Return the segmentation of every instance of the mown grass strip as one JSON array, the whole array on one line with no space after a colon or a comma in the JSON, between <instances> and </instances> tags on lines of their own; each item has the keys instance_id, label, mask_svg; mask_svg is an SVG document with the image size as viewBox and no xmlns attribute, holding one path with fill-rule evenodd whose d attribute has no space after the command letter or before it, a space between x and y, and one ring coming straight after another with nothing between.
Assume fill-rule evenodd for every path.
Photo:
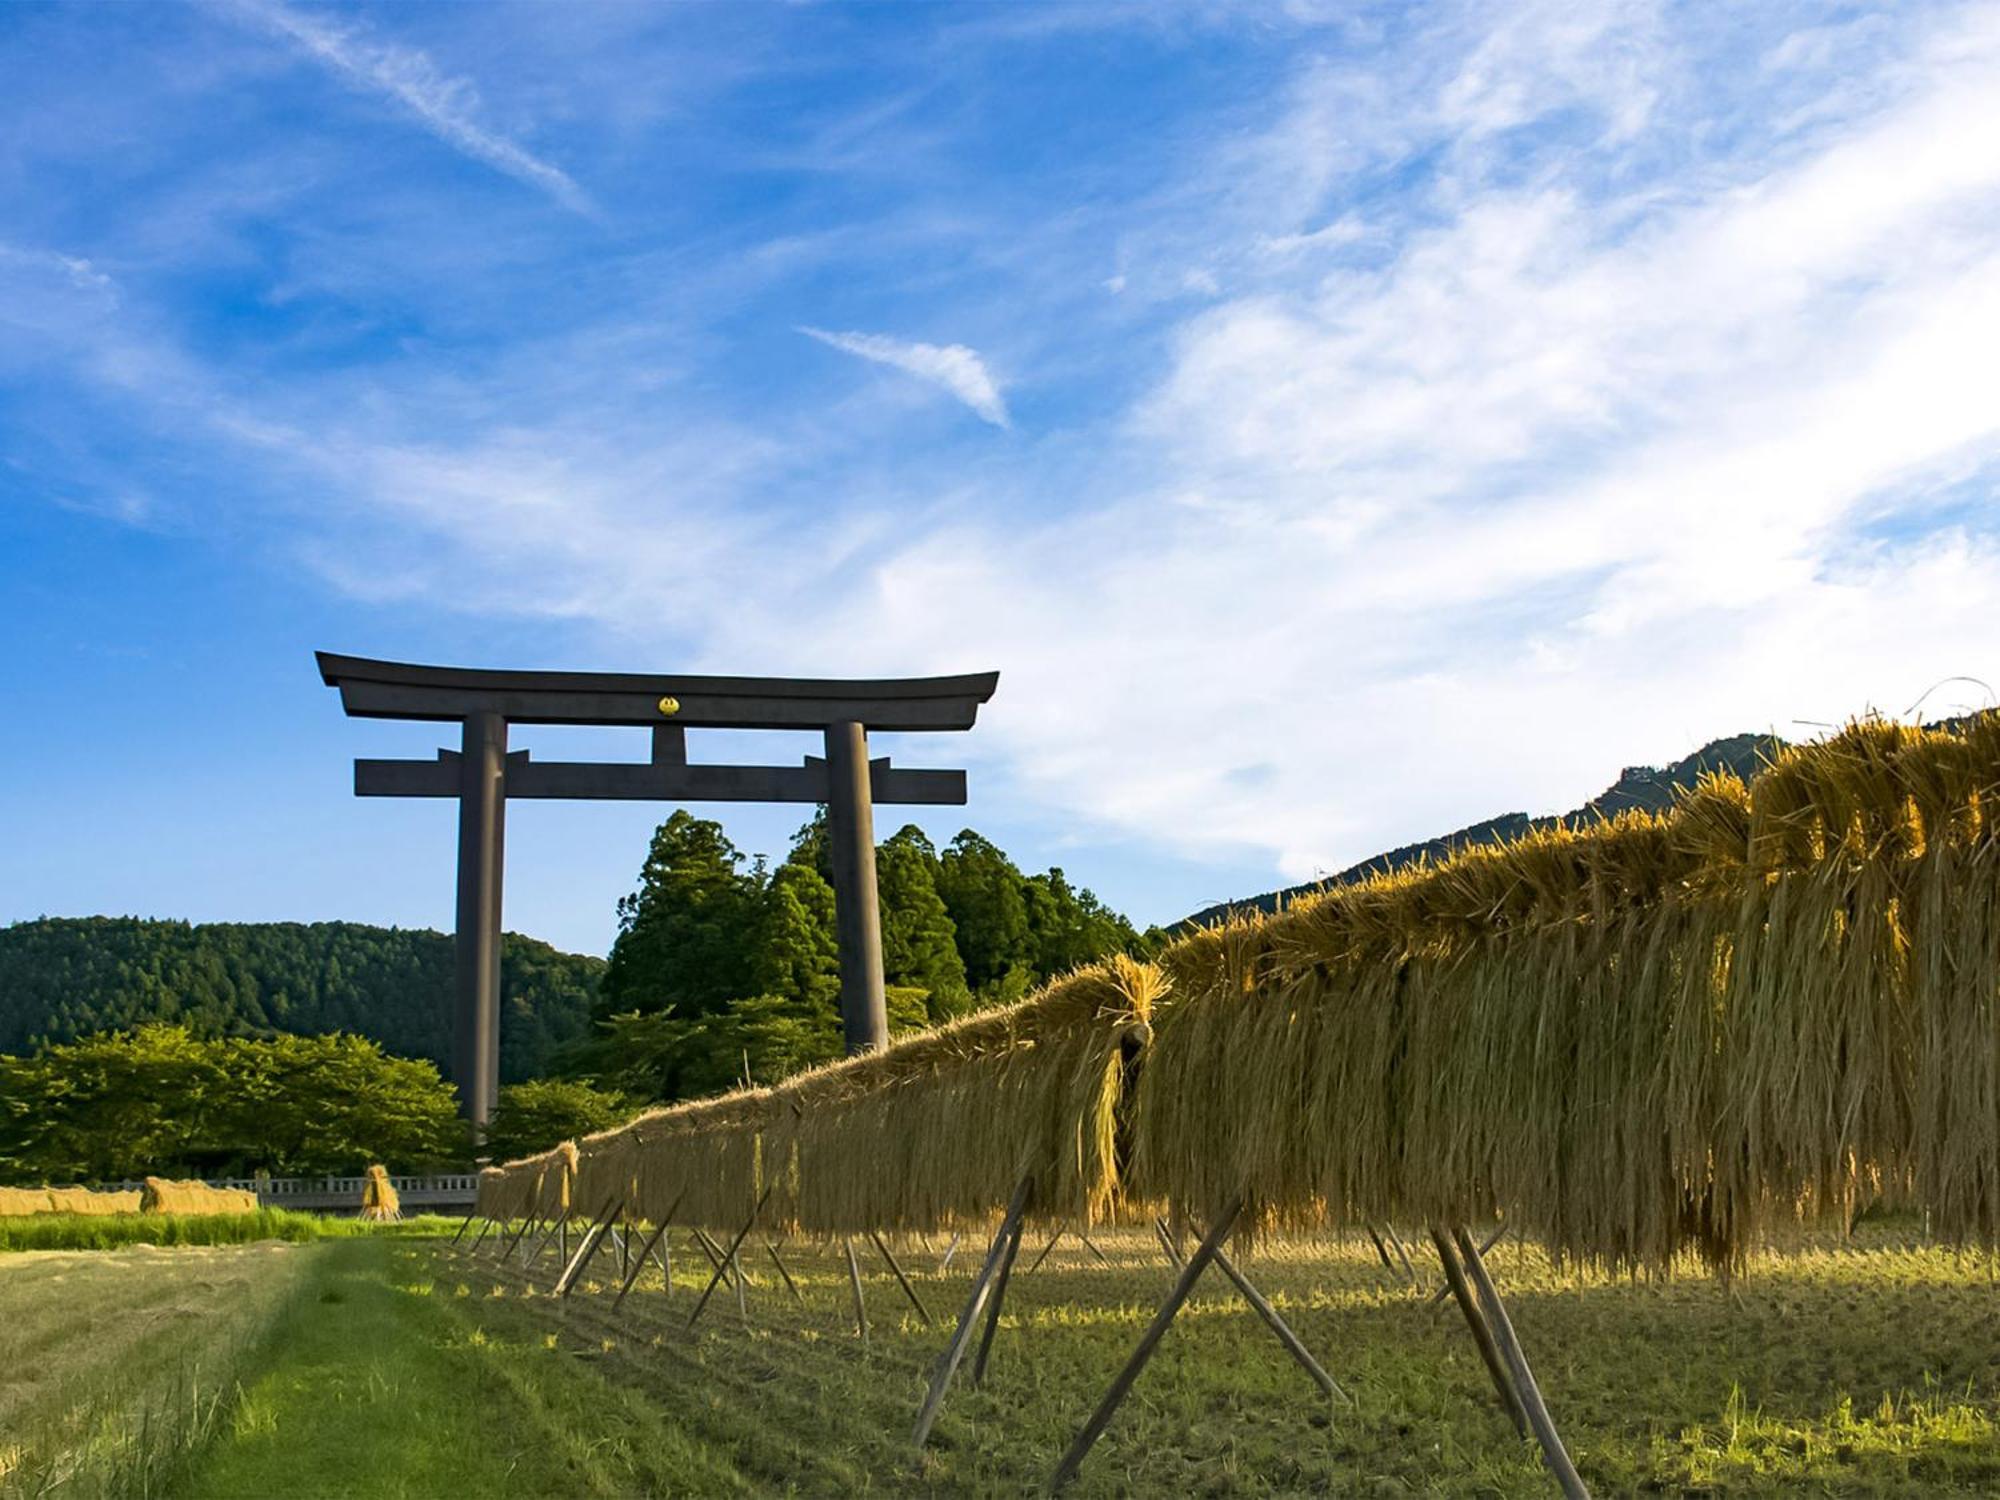
<instances>
[{"instance_id":1,"label":"mown grass strip","mask_svg":"<svg viewBox=\"0 0 2000 1500\"><path fill-rule=\"evenodd\" d=\"M0 1217L0 1252L27 1251L106 1250L133 1245L188 1246L238 1245L273 1240L298 1243L363 1236L431 1237L450 1233L457 1221L428 1215L390 1223L369 1222L266 1207L252 1213L194 1214L143 1213L112 1215L64 1214Z\"/></svg>"},{"instance_id":2,"label":"mown grass strip","mask_svg":"<svg viewBox=\"0 0 2000 1500\"><path fill-rule=\"evenodd\" d=\"M732 1494L744 1488L734 1469L685 1432L668 1412L606 1382L586 1366L557 1352L551 1336L493 1337L460 1312L454 1287L433 1289L429 1255L391 1241L356 1238L322 1248L318 1286L279 1319L264 1359L251 1367L229 1421L178 1492L208 1500L281 1494L380 1497L384 1500L466 1494L564 1495Z\"/></svg>"}]
</instances>

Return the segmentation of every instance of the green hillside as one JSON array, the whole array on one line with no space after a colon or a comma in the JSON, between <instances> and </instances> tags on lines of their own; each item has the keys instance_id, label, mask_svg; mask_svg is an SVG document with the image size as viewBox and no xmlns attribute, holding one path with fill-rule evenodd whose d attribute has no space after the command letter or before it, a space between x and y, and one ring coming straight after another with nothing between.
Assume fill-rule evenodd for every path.
<instances>
[{"instance_id":1,"label":"green hillside","mask_svg":"<svg viewBox=\"0 0 2000 1500\"><path fill-rule=\"evenodd\" d=\"M453 954L451 937L432 931L338 922L235 924L92 917L39 919L0 928L0 1053L152 1021L179 1022L202 1036L264 1036L349 1031L374 1039L391 1053L448 1064ZM507 934L503 954L502 1079L511 1082L543 1075L554 1047L586 1035L604 961L562 952L538 940Z\"/></svg>"}]
</instances>

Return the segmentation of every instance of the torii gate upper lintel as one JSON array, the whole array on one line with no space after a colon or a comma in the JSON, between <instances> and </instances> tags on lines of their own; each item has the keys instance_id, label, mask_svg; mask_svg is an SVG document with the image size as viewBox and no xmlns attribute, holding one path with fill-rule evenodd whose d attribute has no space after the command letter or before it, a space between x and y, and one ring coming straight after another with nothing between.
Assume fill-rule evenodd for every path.
<instances>
[{"instance_id":1,"label":"torii gate upper lintel","mask_svg":"<svg viewBox=\"0 0 2000 1500\"><path fill-rule=\"evenodd\" d=\"M834 870L845 1040L850 1053L886 1045L887 1030L874 854L872 803L963 805L966 775L960 770L905 769L867 755L867 732L965 731L997 687L998 672L923 679L839 680L464 669L390 662L318 652L318 666L350 716L461 723L461 745L428 761L357 759L356 795L458 798L460 808L453 1068L464 1113L480 1128L490 1116L498 1086L498 1010L505 801L509 798L793 802L826 804ZM652 729L649 762L540 762L506 747L511 723L638 726ZM821 730L827 753L796 766L695 765L687 762L685 731L689 728Z\"/></svg>"}]
</instances>

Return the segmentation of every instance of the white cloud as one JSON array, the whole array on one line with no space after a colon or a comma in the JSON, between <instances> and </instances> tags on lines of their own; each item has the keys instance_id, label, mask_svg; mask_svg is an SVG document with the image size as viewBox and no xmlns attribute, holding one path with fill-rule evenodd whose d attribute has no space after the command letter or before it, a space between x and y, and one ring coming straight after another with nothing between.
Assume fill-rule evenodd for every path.
<instances>
[{"instance_id":1,"label":"white cloud","mask_svg":"<svg viewBox=\"0 0 2000 1500\"><path fill-rule=\"evenodd\" d=\"M873 362L888 365L944 389L989 424L1007 429L1009 417L999 388L976 350L962 345L936 345L856 332L832 332L804 325L799 332L835 348Z\"/></svg>"},{"instance_id":2,"label":"white cloud","mask_svg":"<svg viewBox=\"0 0 2000 1500\"><path fill-rule=\"evenodd\" d=\"M388 97L411 112L434 135L461 152L542 191L567 208L586 214L595 213L589 197L565 171L478 123L479 97L471 83L442 73L423 51L370 40L355 30L344 29L271 0L232 0L233 7L286 36L322 65L351 82Z\"/></svg>"}]
</instances>

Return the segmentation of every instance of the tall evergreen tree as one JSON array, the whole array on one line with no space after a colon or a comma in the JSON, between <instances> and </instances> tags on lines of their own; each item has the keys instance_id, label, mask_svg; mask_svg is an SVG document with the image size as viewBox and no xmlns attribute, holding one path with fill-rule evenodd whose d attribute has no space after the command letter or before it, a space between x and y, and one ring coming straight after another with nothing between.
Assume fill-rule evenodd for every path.
<instances>
[{"instance_id":1,"label":"tall evergreen tree","mask_svg":"<svg viewBox=\"0 0 2000 1500\"><path fill-rule=\"evenodd\" d=\"M720 824L677 809L656 831L640 876L640 888L618 902L619 929L600 990L599 1014L672 1010L683 1017L716 1012L753 991L754 955L746 938L757 926L762 893L758 878L741 870L743 856L724 835Z\"/></svg>"},{"instance_id":2,"label":"tall evergreen tree","mask_svg":"<svg viewBox=\"0 0 2000 1500\"><path fill-rule=\"evenodd\" d=\"M877 850L876 871L880 896L884 974L889 983L925 990L929 1018L935 1023L966 1012L973 1003L964 964L957 948L954 924L936 888L937 853L927 837L915 825L907 825Z\"/></svg>"},{"instance_id":3,"label":"tall evergreen tree","mask_svg":"<svg viewBox=\"0 0 2000 1500\"><path fill-rule=\"evenodd\" d=\"M969 985L983 998L1015 998L1029 987L1033 976L1033 947L1029 929L1024 876L999 847L970 829L961 830L941 856L936 877L937 890L951 918Z\"/></svg>"}]
</instances>

